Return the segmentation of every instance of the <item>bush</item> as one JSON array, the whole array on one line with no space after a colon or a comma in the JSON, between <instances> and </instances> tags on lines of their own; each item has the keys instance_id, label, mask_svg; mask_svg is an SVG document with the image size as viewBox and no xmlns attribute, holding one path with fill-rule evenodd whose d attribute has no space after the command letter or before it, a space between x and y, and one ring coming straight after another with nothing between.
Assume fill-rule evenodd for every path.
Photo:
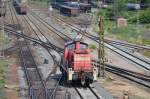
<instances>
[{"instance_id":1,"label":"bush","mask_svg":"<svg viewBox=\"0 0 150 99\"><path fill-rule=\"evenodd\" d=\"M140 23L150 23L150 9L148 9L146 10L141 12L139 18Z\"/></svg>"},{"instance_id":2,"label":"bush","mask_svg":"<svg viewBox=\"0 0 150 99\"><path fill-rule=\"evenodd\" d=\"M133 23L137 22L137 19L139 19L139 23L150 23L150 9L146 9L148 10L143 10L139 11L139 18L136 17L138 16L136 12L136 15L135 15L127 20L130 20L128 21Z\"/></svg>"},{"instance_id":3,"label":"bush","mask_svg":"<svg viewBox=\"0 0 150 99\"><path fill-rule=\"evenodd\" d=\"M91 51L92 50L96 49L96 45L91 44L90 47Z\"/></svg>"}]
</instances>

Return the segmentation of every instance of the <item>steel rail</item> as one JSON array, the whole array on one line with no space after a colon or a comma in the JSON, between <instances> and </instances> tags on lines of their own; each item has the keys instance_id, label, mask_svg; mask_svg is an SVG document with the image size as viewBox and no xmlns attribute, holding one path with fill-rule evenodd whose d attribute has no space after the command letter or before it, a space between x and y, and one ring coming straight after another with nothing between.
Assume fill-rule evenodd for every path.
<instances>
[{"instance_id":1,"label":"steel rail","mask_svg":"<svg viewBox=\"0 0 150 99\"><path fill-rule=\"evenodd\" d=\"M35 26L45 38L48 42L50 46L51 45L54 49L55 51L55 48L59 48L58 47L50 42L48 38L44 35L42 30L40 30L40 26L37 24L27 16L29 20L33 23L34 23Z\"/></svg>"},{"instance_id":2,"label":"steel rail","mask_svg":"<svg viewBox=\"0 0 150 99\"><path fill-rule=\"evenodd\" d=\"M55 99L56 93L60 83L62 80L62 76L61 76L58 81L56 85L49 98L50 99Z\"/></svg>"},{"instance_id":3,"label":"steel rail","mask_svg":"<svg viewBox=\"0 0 150 99\"><path fill-rule=\"evenodd\" d=\"M19 47L20 51L21 54L19 54L20 58L20 59L23 63L24 73L25 71L25 76L27 80L27 83L29 87L32 87L32 83L31 85L30 80L27 69L26 68L26 63L22 55L23 55L22 52L21 47ZM10 14L12 19L12 23L16 23L15 22L13 15L13 11L12 13L11 9L9 5ZM33 97L36 97L33 95L32 93ZM33 92L34 94L34 91Z\"/></svg>"},{"instance_id":4,"label":"steel rail","mask_svg":"<svg viewBox=\"0 0 150 99\"><path fill-rule=\"evenodd\" d=\"M84 94L84 91L83 90L87 91L87 90L90 91L88 92L88 97L89 97L89 99L91 98L89 94L91 93L92 96L94 96L93 99L97 98L96 99L102 99L102 97L97 93L90 86L87 86L87 88L84 89L84 88L82 88L83 90L80 90L80 88L76 87L73 86L73 87L81 99L87 99L87 97L84 97L84 95L81 94ZM80 92L83 91L83 93ZM90 92L90 93L89 93ZM95 97L95 98L94 98Z\"/></svg>"},{"instance_id":5,"label":"steel rail","mask_svg":"<svg viewBox=\"0 0 150 99\"><path fill-rule=\"evenodd\" d=\"M55 95L56 95L57 89L62 78L61 76L55 87L52 93L48 98L49 99L54 99ZM49 41L48 43L50 43L50 47L52 45L49 40L47 38L42 32L44 31L40 30L38 25L28 17L29 21L33 23L36 28L38 28L38 30L39 30L42 35L48 40L46 41ZM60 64L54 59L53 55L49 52L49 48L46 48L46 49L51 56L55 64L57 64L59 67ZM44 82L46 84L47 83L50 76L50 73L49 75ZM57 47L56 46L52 46L52 47L57 49ZM39 92L39 96L38 94L39 97L42 92ZM35 35L39 36L36 32L33 32L37 34ZM41 41L39 37L38 37L40 42L42 41L42 39ZM24 17L27 22L28 20ZM47 92L47 96L48 94L50 92ZM29 25L29 22L28 23ZM30 26L31 26L31 25L30 24Z\"/></svg>"},{"instance_id":6,"label":"steel rail","mask_svg":"<svg viewBox=\"0 0 150 99\"><path fill-rule=\"evenodd\" d=\"M133 62L137 64L141 67L145 69L146 70L150 71L150 65L150 63L144 60L129 53L121 49L119 49L113 45L111 43L111 45L107 43L105 43L105 47L106 47L116 53L122 56L123 57L124 57ZM96 37L92 37L94 36L88 33L84 33L80 32L79 33L85 36L98 43L100 42L96 39L93 39ZM34 13L35 14L37 18L41 19L43 23L45 21L47 24L51 26L51 25L39 16L32 11L32 13ZM128 57L125 55L124 55L117 51L111 48L112 46L113 47L124 53L130 55ZM137 59L140 61L145 64L147 64L147 66L149 66L149 67L146 67L146 66L136 61ZM60 32L62 35L62 32L61 31L57 31ZM136 60L131 59L134 58L136 59ZM109 47L110 45L111 47Z\"/></svg>"},{"instance_id":7,"label":"steel rail","mask_svg":"<svg viewBox=\"0 0 150 99\"><path fill-rule=\"evenodd\" d=\"M61 50L63 50L62 48ZM41 42L41 41L40 40L40 42ZM125 71L126 71L126 70L125 69Z\"/></svg>"},{"instance_id":8,"label":"steel rail","mask_svg":"<svg viewBox=\"0 0 150 99\"><path fill-rule=\"evenodd\" d=\"M126 71L128 70L122 69L122 71ZM43 41L38 41L38 40L36 41L41 42ZM112 73L117 74L115 72ZM33 41L30 39L29 39L29 40ZM40 44L43 46L41 43ZM126 76L125 78L127 78ZM21 37L22 37L22 36L21 35ZM26 38L25 37L25 39L26 39ZM63 49L62 48L62 50L63 50ZM107 66L108 66L108 65L107 64ZM138 74L138 73L137 72L137 74ZM148 75L147 74L147 76L148 76ZM136 75L136 77L137 77L137 76Z\"/></svg>"},{"instance_id":9,"label":"steel rail","mask_svg":"<svg viewBox=\"0 0 150 99\"><path fill-rule=\"evenodd\" d=\"M112 68L116 68L122 70L120 71L125 71L131 73L135 73L140 75L137 76L142 75L146 77L150 77L147 75L145 75L131 71L124 69L119 68L117 67L111 66ZM39 41L37 39L36 44L37 42L37 41L39 42L43 42L41 41ZM30 39L28 40L32 41L30 37L29 36ZM110 67L110 65L106 65L109 67ZM25 36L24 38L26 39ZM41 45L43 46L42 43ZM62 48L61 50L63 50Z\"/></svg>"},{"instance_id":10,"label":"steel rail","mask_svg":"<svg viewBox=\"0 0 150 99\"><path fill-rule=\"evenodd\" d=\"M96 97L98 99L102 99L102 97L98 95L97 94L91 87L92 86L88 86L88 87L91 91Z\"/></svg>"},{"instance_id":11,"label":"steel rail","mask_svg":"<svg viewBox=\"0 0 150 99\"><path fill-rule=\"evenodd\" d=\"M107 39L105 39L105 42L110 42L111 44L115 44L119 45L126 46L133 48L141 48L145 49L150 50L150 46L137 45L135 44L125 42L113 40ZM84 32L90 36L94 38L92 39L98 39L98 37L91 34L85 31L83 31L80 29L78 29L80 28L68 22L64 21L64 19L62 19L54 15L49 16L52 17L58 20L58 21L62 21L62 22L67 24L67 25L72 27L70 28L74 27L72 28L78 32L81 32L79 31Z\"/></svg>"},{"instance_id":12,"label":"steel rail","mask_svg":"<svg viewBox=\"0 0 150 99\"><path fill-rule=\"evenodd\" d=\"M111 64L105 64L105 67L106 71L110 72L117 75L125 78L132 81L144 86L148 88L150 88L150 76L148 75L143 74L135 72L125 69L124 69L110 65ZM99 65L99 62L95 60L92 60L92 62L97 63L92 65L96 66Z\"/></svg>"},{"instance_id":13,"label":"steel rail","mask_svg":"<svg viewBox=\"0 0 150 99\"><path fill-rule=\"evenodd\" d=\"M44 47L45 48L49 48L55 50L60 53L64 52L63 51L63 49L59 47L55 46L56 47L53 47L48 43L42 41L35 38L33 38L23 34L18 34L20 33L16 34L17 31L11 30L7 30L9 29L5 30L6 31L16 36L24 38L28 40L36 43Z\"/></svg>"},{"instance_id":14,"label":"steel rail","mask_svg":"<svg viewBox=\"0 0 150 99\"><path fill-rule=\"evenodd\" d=\"M41 40L36 32L36 30L32 28L32 26L31 25L25 17L24 15L23 18L25 21L29 26L28 27L32 30L32 34L33 32L39 40Z\"/></svg>"},{"instance_id":15,"label":"steel rail","mask_svg":"<svg viewBox=\"0 0 150 99\"><path fill-rule=\"evenodd\" d=\"M84 98L76 87L74 88L81 99L85 99Z\"/></svg>"},{"instance_id":16,"label":"steel rail","mask_svg":"<svg viewBox=\"0 0 150 99\"><path fill-rule=\"evenodd\" d=\"M150 84L149 81L142 80L137 78L133 78L133 76L127 75L125 73L121 73L117 70L112 69L108 68L106 68L106 70L112 73L127 79L132 81L136 83L144 86L148 88L150 88Z\"/></svg>"},{"instance_id":17,"label":"steel rail","mask_svg":"<svg viewBox=\"0 0 150 99\"><path fill-rule=\"evenodd\" d=\"M93 92L91 88L91 92L98 98L96 99L100 99L98 96L98 94L97 96L95 92L94 94L94 90ZM44 22L46 21L41 21L40 19L40 22ZM58 88L56 87L57 88L53 91L56 92L55 90ZM52 95L50 97L54 96L53 95L53 92ZM53 98L55 97L51 98L49 99L55 99ZM50 28L48 27L47 27L48 29ZM47 26L46 24L45 26ZM67 35L67 37L68 37L68 36ZM59 83L59 82L58 81L58 83Z\"/></svg>"},{"instance_id":18,"label":"steel rail","mask_svg":"<svg viewBox=\"0 0 150 99\"><path fill-rule=\"evenodd\" d=\"M38 68L36 63L34 59L33 58L31 51L28 45L27 46L27 42L28 41L24 40L26 44L27 49L29 50L29 54L31 57L33 63L35 64L34 67L35 68L40 80L41 84L44 89L45 93L45 99L47 96L47 94L45 86L41 75ZM18 18L17 17L16 13L15 13L14 9L12 9L12 13L14 13L14 15L18 25L19 25L17 29L22 30L21 25ZM22 54L24 54L23 52ZM12 8L13 8L13 7L12 6ZM26 67L26 69L27 69L27 68ZM31 85L31 84L30 83L30 85Z\"/></svg>"},{"instance_id":19,"label":"steel rail","mask_svg":"<svg viewBox=\"0 0 150 99\"><path fill-rule=\"evenodd\" d=\"M147 64L150 66L150 63L149 62L142 59L131 54L121 49L116 47L114 45L111 44L111 46L115 47L115 48L119 49L121 51L125 52L126 54L129 54L131 56L138 59L141 61L145 62ZM97 42L97 43L99 43L99 40L98 39L94 39L94 38L97 38L97 37L91 34L89 34L88 32L85 31L86 34L84 34L87 37ZM126 57L127 57L119 53L116 51L115 52L128 59L133 62L141 66L144 68L150 71L150 69L148 67L143 66L142 64L139 64L139 63ZM73 25L75 25L69 24L69 25L71 25L72 27L76 28L77 31L80 33L81 30ZM110 48L110 47L104 46L112 50L112 51L114 51L113 49ZM81 34L83 34L82 31ZM107 43L108 45L109 43ZM64 21L61 19L61 20ZM58 18L58 17L57 17ZM86 35L87 34L87 35Z\"/></svg>"},{"instance_id":20,"label":"steel rail","mask_svg":"<svg viewBox=\"0 0 150 99\"><path fill-rule=\"evenodd\" d=\"M72 40L72 38L60 31L50 24L44 20L40 17L38 16L33 12L31 12L31 15L35 17L33 18L35 18L39 21L51 31L55 33L57 34L55 35L57 35L64 40L66 40L66 39L62 37L62 35L66 37L70 40ZM60 34L61 34L61 35L60 36Z\"/></svg>"}]
</instances>

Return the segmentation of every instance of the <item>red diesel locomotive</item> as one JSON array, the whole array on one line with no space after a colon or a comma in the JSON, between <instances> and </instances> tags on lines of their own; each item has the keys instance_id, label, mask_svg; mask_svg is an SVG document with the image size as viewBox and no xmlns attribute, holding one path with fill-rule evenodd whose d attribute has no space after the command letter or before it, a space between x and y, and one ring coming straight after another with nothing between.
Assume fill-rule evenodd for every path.
<instances>
[{"instance_id":1,"label":"red diesel locomotive","mask_svg":"<svg viewBox=\"0 0 150 99\"><path fill-rule=\"evenodd\" d=\"M88 44L85 43L80 41L69 41L71 42L67 42L65 45L64 51L64 55L62 59L63 59L62 62L62 67L59 69L61 70L63 75L69 83L80 82L82 85L89 84L96 80L97 79L96 68L91 65L90 51L88 47Z\"/></svg>"}]
</instances>

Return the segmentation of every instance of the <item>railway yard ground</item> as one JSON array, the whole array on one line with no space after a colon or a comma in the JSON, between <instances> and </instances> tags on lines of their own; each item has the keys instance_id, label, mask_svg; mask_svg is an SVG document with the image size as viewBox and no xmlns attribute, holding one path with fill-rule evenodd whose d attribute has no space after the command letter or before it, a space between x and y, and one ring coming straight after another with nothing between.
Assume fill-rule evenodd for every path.
<instances>
[{"instance_id":1,"label":"railway yard ground","mask_svg":"<svg viewBox=\"0 0 150 99\"><path fill-rule=\"evenodd\" d=\"M91 19L96 20L92 18L91 13L83 13L76 17L71 17L65 16L60 14L58 10L48 11L47 3L43 3L32 1L30 1L26 15L18 15L11 2L8 2L7 7L7 12L5 17L0 17L1 24L0 25L1 32L0 33L0 50L1 54L0 59L0 99L149 99L150 95L150 58L145 56L139 52L146 50L149 54L150 47L146 46L138 45L120 41L105 37L106 42L104 42L105 50L105 76L97 79L98 80L87 87L77 84L69 84L65 82L65 78L63 78L60 68L63 64L61 64L64 47L65 42L69 40L74 40L78 36L82 36L82 41L95 48L91 48L91 54L92 66L98 67L100 65L97 52L99 40L94 32L91 28L94 23L91 23ZM112 41L116 41L115 43Z\"/></svg>"}]
</instances>

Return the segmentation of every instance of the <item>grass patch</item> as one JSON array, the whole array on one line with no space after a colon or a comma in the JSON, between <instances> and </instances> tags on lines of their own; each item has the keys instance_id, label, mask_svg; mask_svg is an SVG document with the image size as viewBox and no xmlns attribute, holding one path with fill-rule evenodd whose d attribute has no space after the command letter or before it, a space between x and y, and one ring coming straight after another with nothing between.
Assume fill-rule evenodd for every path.
<instances>
[{"instance_id":1,"label":"grass patch","mask_svg":"<svg viewBox=\"0 0 150 99\"><path fill-rule=\"evenodd\" d=\"M129 24L127 27L123 28L115 28L108 30L107 34L105 35L112 38L126 41L132 43L143 45L150 45L150 40L149 39L145 39L143 35L144 32L142 31L145 29L140 29L140 28L139 26L139 30L136 25Z\"/></svg>"},{"instance_id":2,"label":"grass patch","mask_svg":"<svg viewBox=\"0 0 150 99\"><path fill-rule=\"evenodd\" d=\"M150 40L146 39L142 39L144 40L142 42L146 45L150 45Z\"/></svg>"},{"instance_id":3,"label":"grass patch","mask_svg":"<svg viewBox=\"0 0 150 99\"><path fill-rule=\"evenodd\" d=\"M1 88L5 85L6 81L5 78L5 74L8 64L6 60L2 59L0 59L0 88Z\"/></svg>"},{"instance_id":4,"label":"grass patch","mask_svg":"<svg viewBox=\"0 0 150 99\"><path fill-rule=\"evenodd\" d=\"M0 30L0 46L2 46L4 44L8 44L9 42L8 38L5 37L4 32L3 34Z\"/></svg>"},{"instance_id":5,"label":"grass patch","mask_svg":"<svg viewBox=\"0 0 150 99\"><path fill-rule=\"evenodd\" d=\"M113 5L109 5L109 7L105 9L99 9L99 10L94 12L93 15L97 17L96 18L99 16L103 16L104 20L104 28L107 32L105 34L106 37L110 37L110 38L122 40L132 43L144 45L150 45L150 41L149 39L145 39L144 36L145 31L148 32L150 28L150 25L149 20L150 14L149 16L150 11L149 9L141 10L136 10L138 11L133 10L133 11L124 10L124 12L120 14L123 18L127 19L128 23L128 26L124 28L113 28L116 27L116 23L114 19L116 15L114 13ZM97 24L93 26L93 31L98 33L99 29L98 30L98 26Z\"/></svg>"},{"instance_id":6,"label":"grass patch","mask_svg":"<svg viewBox=\"0 0 150 99\"><path fill-rule=\"evenodd\" d=\"M150 51L148 50L143 50L143 55L148 57L149 59L150 57Z\"/></svg>"},{"instance_id":7,"label":"grass patch","mask_svg":"<svg viewBox=\"0 0 150 99\"><path fill-rule=\"evenodd\" d=\"M143 45L150 45L150 41L149 39L145 39L144 37L144 33L146 33L143 31L147 30L147 27L148 29L150 25L149 24L140 26L139 27L135 24L128 24L128 26L123 28L113 28L113 24L115 24L111 21L107 20L105 20L104 25L106 32L105 31L105 36L111 38L120 40L130 42L128 43L133 43ZM97 33L99 32L99 27L96 25L93 26L93 31Z\"/></svg>"}]
</instances>

